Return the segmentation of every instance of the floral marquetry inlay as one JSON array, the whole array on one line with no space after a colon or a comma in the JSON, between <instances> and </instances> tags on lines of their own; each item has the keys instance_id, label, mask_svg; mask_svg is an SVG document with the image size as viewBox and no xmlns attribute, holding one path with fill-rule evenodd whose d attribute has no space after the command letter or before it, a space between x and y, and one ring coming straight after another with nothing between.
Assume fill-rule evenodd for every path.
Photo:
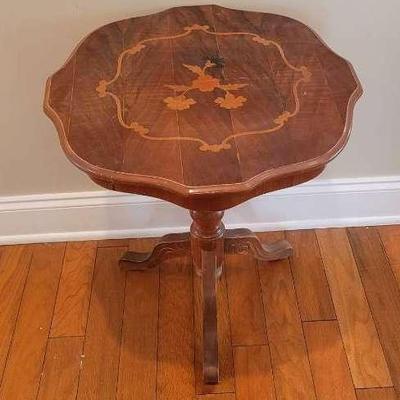
<instances>
[{"instance_id":1,"label":"floral marquetry inlay","mask_svg":"<svg viewBox=\"0 0 400 400\"><path fill-rule=\"evenodd\" d=\"M182 33L170 36L156 37L145 39L120 53L117 60L115 73L111 80L100 79L96 88L98 95L102 98L108 96L112 98L115 103L118 120L123 127L132 131L147 140L162 141L185 141L198 143L200 151L220 152L231 148L231 141L237 137L252 135L262 135L280 130L289 120L297 115L300 110L299 85L311 80L311 71L305 66L294 66L288 60L281 45L275 41L264 38L256 34L248 32L213 32L208 25L195 24L184 28ZM109 86L121 77L125 57L134 56L142 52L151 42L177 40L195 33L225 37L232 36L249 37L257 45L274 48L280 55L286 67L295 72L291 91L294 98L294 110L285 110L273 118L272 125L260 130L236 132L226 137L219 143L210 143L199 137L181 136L174 134L170 136L153 136L150 126L146 126L139 121L126 121L124 117L122 102L119 96L112 92ZM213 74L213 69L219 66L211 59L205 61L203 65L184 64L180 67L186 69L189 76L188 83L181 82L164 85L166 89L171 90L171 95L160 99L166 109L185 114L197 105L196 96L209 95L215 96L209 107L216 107L233 113L240 109L246 110L250 105L244 91L249 84L222 80Z\"/></svg>"},{"instance_id":2,"label":"floral marquetry inlay","mask_svg":"<svg viewBox=\"0 0 400 400\"><path fill-rule=\"evenodd\" d=\"M191 91L197 90L201 92L212 92L216 89L220 89L225 92L224 97L217 97L214 102L221 107L227 109L234 109L242 106L247 99L242 96L234 96L230 91L236 91L248 85L246 84L222 84L219 79L212 76L207 73L207 70L217 66L209 60L208 60L203 67L184 64L183 66L198 76L192 81L190 86L184 85L165 85L179 94L175 96L165 98L164 101L167 105L167 107L173 110L183 110L189 108L197 102L192 98L186 96Z\"/></svg>"}]
</instances>

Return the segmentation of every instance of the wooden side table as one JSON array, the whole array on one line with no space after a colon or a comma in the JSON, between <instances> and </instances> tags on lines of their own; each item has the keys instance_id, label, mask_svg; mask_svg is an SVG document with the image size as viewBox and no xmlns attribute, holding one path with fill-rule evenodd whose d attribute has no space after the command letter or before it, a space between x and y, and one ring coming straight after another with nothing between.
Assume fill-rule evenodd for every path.
<instances>
[{"instance_id":1,"label":"wooden side table","mask_svg":"<svg viewBox=\"0 0 400 400\"><path fill-rule=\"evenodd\" d=\"M128 270L145 270L159 264L164 258L177 256L183 252L191 252L197 273L202 277L204 305L203 310L204 380L208 383L218 383L217 307L216 302L217 281L223 266L225 253L249 253L261 260L275 260L290 257L292 250L287 240L264 246L253 233L246 229L224 230L223 211L256 196L310 180L322 172L328 162L342 150L349 136L353 107L363 91L350 64L330 50L308 27L290 18L269 14L234 10L216 6L198 6L173 8L157 14L120 21L101 27L82 41L62 68L47 80L44 109L57 128L63 149L68 158L98 184L109 189L158 197L189 209L193 222L189 233L165 235L150 254L127 252L121 260L122 267Z\"/></svg>"}]
</instances>

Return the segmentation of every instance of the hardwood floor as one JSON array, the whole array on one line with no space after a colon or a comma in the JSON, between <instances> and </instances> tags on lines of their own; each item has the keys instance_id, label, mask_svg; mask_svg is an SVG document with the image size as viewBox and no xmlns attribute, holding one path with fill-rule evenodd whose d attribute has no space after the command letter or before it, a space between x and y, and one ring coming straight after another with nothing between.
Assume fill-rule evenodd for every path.
<instances>
[{"instance_id":1,"label":"hardwood floor","mask_svg":"<svg viewBox=\"0 0 400 400\"><path fill-rule=\"evenodd\" d=\"M286 261L257 263L248 256L227 256L224 273L219 282L219 350L221 381L218 386L203 385L201 377L201 321L199 316L202 299L200 280L193 272L189 257L166 261L156 269L146 272L121 272L117 260L127 248L145 251L154 244L154 239L118 240L9 246L0 247L0 400L263 400L400 400L400 226L336 229L264 233L260 235L266 243L286 236L294 246L294 256Z\"/></svg>"}]
</instances>

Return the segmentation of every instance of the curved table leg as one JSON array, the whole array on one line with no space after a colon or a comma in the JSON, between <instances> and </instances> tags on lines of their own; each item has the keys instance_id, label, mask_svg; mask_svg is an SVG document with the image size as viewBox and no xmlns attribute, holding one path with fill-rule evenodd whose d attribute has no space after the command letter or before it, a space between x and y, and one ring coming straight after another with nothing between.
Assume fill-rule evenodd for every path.
<instances>
[{"instance_id":1,"label":"curved table leg","mask_svg":"<svg viewBox=\"0 0 400 400\"><path fill-rule=\"evenodd\" d=\"M292 255L292 247L285 239L268 245L262 244L257 236L248 229L240 229L226 230L222 222L223 212L219 211L190 211L193 221L191 226L190 233L165 235L150 253L142 253L130 251L125 253L120 261L121 267L127 270L145 270L157 266L162 260L190 252L196 268L196 273L202 278L203 306L203 379L206 384L217 384L219 379L218 344L217 309L217 284L218 278L221 274L224 261L224 252L229 253L245 254L250 253L256 258L263 261L268 261L284 259Z\"/></svg>"},{"instance_id":2,"label":"curved table leg","mask_svg":"<svg viewBox=\"0 0 400 400\"><path fill-rule=\"evenodd\" d=\"M244 254L251 253L256 259L264 261L272 261L284 259L289 257L292 255L293 251L292 247L288 241L284 240L280 240L271 244L262 244L260 240L253 232L248 229L232 229L225 232L224 242L225 246L225 253Z\"/></svg>"},{"instance_id":3,"label":"curved table leg","mask_svg":"<svg viewBox=\"0 0 400 400\"><path fill-rule=\"evenodd\" d=\"M152 252L144 253L132 251L129 251L124 254L120 260L120 265L123 270L144 270L153 268L159 264L163 260L184 254L190 250L190 238L189 233L184 233L182 234L168 234L161 238L154 248Z\"/></svg>"}]
</instances>

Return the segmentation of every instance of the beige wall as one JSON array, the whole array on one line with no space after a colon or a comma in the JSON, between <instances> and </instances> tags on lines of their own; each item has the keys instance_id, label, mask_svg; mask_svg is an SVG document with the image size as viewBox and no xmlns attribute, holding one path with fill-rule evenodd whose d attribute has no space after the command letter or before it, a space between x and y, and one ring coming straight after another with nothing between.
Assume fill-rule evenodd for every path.
<instances>
[{"instance_id":1,"label":"beige wall","mask_svg":"<svg viewBox=\"0 0 400 400\"><path fill-rule=\"evenodd\" d=\"M154 12L173 5L197 4L202 0L181 2L161 0L44 0L28 1L15 0L10 2L2 1L0 19L0 151L0 195L11 195L96 190L97 186L67 162L59 147L55 129L42 111L42 98L45 79L62 64L76 43L90 31L105 23L131 16ZM353 134L346 150L330 166L323 176L333 178L390 175L400 175L400 139L398 119L400 106L400 0L254 0L242 1L226 0L218 3L229 7L267 11L284 14L301 20L313 28L340 54L352 61L364 86L365 94L356 110Z\"/></svg>"}]
</instances>

